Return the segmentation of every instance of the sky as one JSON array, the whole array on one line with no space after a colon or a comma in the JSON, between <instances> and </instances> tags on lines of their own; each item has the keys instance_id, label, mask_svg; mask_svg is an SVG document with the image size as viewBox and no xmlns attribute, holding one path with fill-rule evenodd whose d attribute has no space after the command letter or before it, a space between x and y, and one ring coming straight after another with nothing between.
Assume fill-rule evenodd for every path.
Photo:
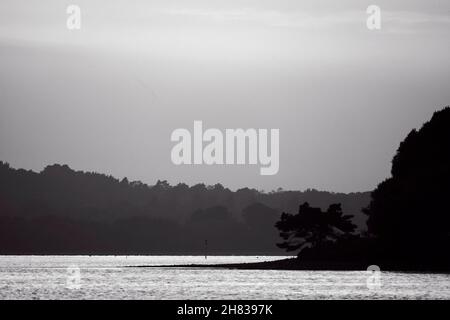
<instances>
[{"instance_id":1,"label":"sky","mask_svg":"<svg viewBox=\"0 0 450 320\"><path fill-rule=\"evenodd\" d=\"M52 163L67 164L76 170L93 171L153 184L159 179L172 183L220 183L232 189L247 187L268 191L279 188L298 190L310 188L340 192L367 191L389 176L391 160L399 144L409 132L429 119L434 111L450 104L450 1L380 1L329 1L243 0L218 1L70 0L0 0L0 160L9 162L13 167L39 171ZM280 159L278 175L260 176L259 165L174 165L171 160L171 133L178 128L188 128L192 133L194 120L201 120L204 127L218 129L249 128L280 129ZM68 30L66 7L73 3L81 8L81 30ZM366 8L373 3L381 8L381 30L368 30Z\"/></svg>"}]
</instances>

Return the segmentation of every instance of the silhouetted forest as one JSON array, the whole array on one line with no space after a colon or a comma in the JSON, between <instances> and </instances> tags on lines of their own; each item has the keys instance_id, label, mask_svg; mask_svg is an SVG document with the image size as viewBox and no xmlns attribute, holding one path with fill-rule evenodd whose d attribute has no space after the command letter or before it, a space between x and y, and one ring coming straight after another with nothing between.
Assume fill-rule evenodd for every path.
<instances>
[{"instance_id":1,"label":"silhouetted forest","mask_svg":"<svg viewBox=\"0 0 450 320\"><path fill-rule=\"evenodd\" d=\"M124 179L120 181L112 177L97 173L74 171L66 165L51 165L38 173L21 169L13 169L6 163L0 162L0 253L5 254L196 254L256 254L284 254L276 245L279 240L278 232L274 226L282 211L296 210L299 203L307 201L312 205L324 208L335 202L341 203L344 211L353 214L360 230L364 230L366 217L360 210L370 202L369 193L343 194L309 190L303 192L279 190L267 193L248 188L232 191L219 184L212 186L198 184L190 187L186 184L170 185L165 181L159 181L153 186ZM208 239L208 249L204 246Z\"/></svg>"},{"instance_id":2,"label":"silhouetted forest","mask_svg":"<svg viewBox=\"0 0 450 320\"><path fill-rule=\"evenodd\" d=\"M340 204L332 204L325 212L318 208L311 207L306 201L304 204L300 205L298 214L294 215L286 213L282 213L280 221L276 222L276 226L280 231L280 236L284 241L278 244L279 248L283 248L289 251L302 250L306 248L315 248L327 242L334 243L348 237L353 236L356 227L351 221L352 215L344 215Z\"/></svg>"},{"instance_id":3,"label":"silhouetted forest","mask_svg":"<svg viewBox=\"0 0 450 320\"><path fill-rule=\"evenodd\" d=\"M179 184L173 187L165 181L159 181L153 186L95 173L75 171L65 165L50 165L40 173L12 168L6 163L0 162L0 254L283 254L285 250L299 254L294 264L286 262L267 263L267 267L296 269L302 266L344 268L352 264L359 268L374 264L384 269L450 269L450 211L448 202L450 198L450 107L437 112L418 130L413 130L400 145L392 161L391 177L380 183L373 192L344 194L310 190L302 192L277 190L268 193L246 188L232 191L219 184L212 186Z\"/></svg>"},{"instance_id":4,"label":"silhouetted forest","mask_svg":"<svg viewBox=\"0 0 450 320\"><path fill-rule=\"evenodd\" d=\"M368 216L368 232L363 234L354 234L356 226L351 222L350 215L345 215L338 204L331 205L327 211L312 207L307 203L301 204L297 214L283 213L276 225L283 240L278 246L289 251L298 251L298 267L315 261L316 266L331 266L345 269L350 265L358 268L374 264L386 269L437 270L450 270L450 110L449 106L442 110L435 112L431 120L425 123L420 130L412 130L399 147L392 161L391 177L380 183L371 195L371 203L363 210ZM295 268L295 266L287 264L282 268Z\"/></svg>"},{"instance_id":5,"label":"silhouetted forest","mask_svg":"<svg viewBox=\"0 0 450 320\"><path fill-rule=\"evenodd\" d=\"M434 261L438 263L443 262L450 267L450 119L450 106L435 112L430 121L425 123L420 130L412 130L406 138L400 145L392 161L391 177L379 184L372 194L370 204L364 211L369 216L368 223L369 231L378 241L379 248L385 258L392 260L400 259L418 264L426 264Z\"/></svg>"}]
</instances>

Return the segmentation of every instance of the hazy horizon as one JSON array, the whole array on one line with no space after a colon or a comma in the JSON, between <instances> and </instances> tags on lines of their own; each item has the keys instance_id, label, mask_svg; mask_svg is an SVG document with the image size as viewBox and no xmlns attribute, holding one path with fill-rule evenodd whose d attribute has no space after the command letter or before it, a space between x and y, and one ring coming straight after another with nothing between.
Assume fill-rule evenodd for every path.
<instances>
[{"instance_id":1,"label":"hazy horizon","mask_svg":"<svg viewBox=\"0 0 450 320\"><path fill-rule=\"evenodd\" d=\"M399 144L413 128L418 128L431 117L433 112L450 104L450 41L450 3L442 1L345 1L337 3L333 1L145 1L75 1L82 11L82 29L70 32L66 27L66 8L72 1L45 0L39 2L0 0L0 160L8 162L12 167L41 171L47 164L68 164L73 170L93 171L153 185L159 179L174 184L219 183L233 190L246 187L269 191L273 189L302 190L309 188L338 192L369 191L390 175L391 160ZM170 133L177 128L192 129L194 120L202 120L206 128L280 128L280 167L277 176L259 176L259 166L175 166L170 159ZM382 12L382 30L371 31L366 28L366 7L371 4L380 5Z\"/></svg>"}]
</instances>

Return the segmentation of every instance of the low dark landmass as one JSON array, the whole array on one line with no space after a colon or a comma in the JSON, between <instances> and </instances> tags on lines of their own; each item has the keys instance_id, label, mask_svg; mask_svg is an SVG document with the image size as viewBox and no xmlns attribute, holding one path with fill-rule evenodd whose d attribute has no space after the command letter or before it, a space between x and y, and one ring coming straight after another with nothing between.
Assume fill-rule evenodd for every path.
<instances>
[{"instance_id":1,"label":"low dark landmass","mask_svg":"<svg viewBox=\"0 0 450 320\"><path fill-rule=\"evenodd\" d=\"M400 264L398 262L368 263L353 261L331 261L323 262L305 261L301 262L296 258L285 259L272 261L245 263L219 264L199 264L177 265L139 266L131 266L129 267L150 268L201 268L224 269L255 270L289 270L332 271L366 271L370 265L377 265L381 271L416 272L450 273L450 266L445 267L441 265L440 266L436 266L416 264L412 265L405 262Z\"/></svg>"},{"instance_id":2,"label":"low dark landmass","mask_svg":"<svg viewBox=\"0 0 450 320\"><path fill-rule=\"evenodd\" d=\"M219 184L212 186L201 184L190 186L182 183L172 186L166 181L159 181L154 185L148 185L138 181L119 180L111 176L92 172L75 171L66 165L50 165L40 172L15 169L0 160L0 254L79 255L111 254L116 255L139 255L158 254L173 255L204 254L206 247L205 240L209 241L207 247L208 254L225 255L229 254L244 255L282 255L285 251L275 246L279 239L278 232L274 226L283 211L296 211L299 202L306 201L323 209L334 203L341 203L343 210L354 215L354 223L363 231L367 216L360 210L370 202L370 192L344 194L313 190L299 191L287 191L280 189L268 192L245 188L233 191Z\"/></svg>"}]
</instances>

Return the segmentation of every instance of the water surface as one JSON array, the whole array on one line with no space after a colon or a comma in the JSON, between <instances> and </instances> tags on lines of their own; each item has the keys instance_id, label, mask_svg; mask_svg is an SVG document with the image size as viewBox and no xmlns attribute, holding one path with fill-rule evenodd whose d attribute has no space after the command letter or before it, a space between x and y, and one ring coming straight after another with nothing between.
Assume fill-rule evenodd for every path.
<instances>
[{"instance_id":1,"label":"water surface","mask_svg":"<svg viewBox=\"0 0 450 320\"><path fill-rule=\"evenodd\" d=\"M275 260L285 257L255 256L211 256L206 260L201 256L0 256L0 299L450 299L450 275L444 274L381 272L377 285L367 285L370 276L367 271L317 271L233 270L204 268L141 268L132 266L149 265L198 264L233 263Z\"/></svg>"}]
</instances>

